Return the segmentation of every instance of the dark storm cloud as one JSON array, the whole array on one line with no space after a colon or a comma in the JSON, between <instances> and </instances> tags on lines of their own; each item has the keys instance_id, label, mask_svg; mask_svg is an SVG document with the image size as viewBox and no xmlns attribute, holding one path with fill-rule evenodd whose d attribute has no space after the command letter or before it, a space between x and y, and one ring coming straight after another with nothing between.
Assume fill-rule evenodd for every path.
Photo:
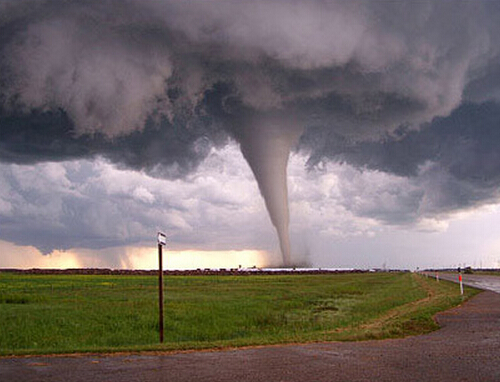
<instances>
[{"instance_id":1,"label":"dark storm cloud","mask_svg":"<svg viewBox=\"0 0 500 382\"><path fill-rule=\"evenodd\" d=\"M425 124L418 130L410 130L403 127L379 140L361 141L354 141L340 135L331 134L329 129L318 127L312 127L303 135L301 143L304 148L312 147L313 152L309 160L309 165L316 165L324 158L347 162L359 167L363 166L370 169L380 170L403 176L417 176L419 167L427 161L440 162L444 168L448 168L455 176L472 180L476 178L490 179L494 180L500 168L496 146L500 141L500 105L492 102L481 104L463 104L447 117L435 118L430 124Z\"/></svg>"},{"instance_id":2,"label":"dark storm cloud","mask_svg":"<svg viewBox=\"0 0 500 382\"><path fill-rule=\"evenodd\" d=\"M419 214L457 209L492 199L499 179L494 148L497 142L500 46L499 5L488 1L421 1L417 2L369 1L188 1L149 0L137 1L25 1L0 2L0 160L7 163L31 163L103 156L124 167L145 170L153 175L174 178L193 173L214 146L221 147L232 139L238 143L257 180L272 221L278 231L285 259L287 250L288 214L286 178L287 156L302 134L300 149L308 151L311 165L323 160L342 160L357 166L388 172L423 182L428 191L401 192L403 204L410 206L402 216L398 208L385 212L368 203L355 212L390 222L416 220Z\"/></svg>"},{"instance_id":3,"label":"dark storm cloud","mask_svg":"<svg viewBox=\"0 0 500 382\"><path fill-rule=\"evenodd\" d=\"M152 118L168 120L173 129L188 129L200 123L221 124L232 136L241 138L244 123L252 118L265 125L266 120L290 116L302 127L323 125L333 132L357 139L393 130L402 124L420 125L438 115L446 115L459 105L465 86L470 83L470 94L476 94L482 78L498 56L498 28L494 22L495 8L487 3L445 2L396 3L392 2L301 2L297 1L255 2L201 1L185 2L155 1L87 1L82 2L38 1L4 2L0 24L0 47L2 118L21 119L18 129L29 128L32 113L54 112L56 125L62 112L75 136L96 134L105 138L130 134L145 127ZM44 115L46 128L57 139L57 129L51 130L49 118ZM192 135L207 136L206 131L195 126ZM211 96L219 103L206 99Z\"/></svg>"},{"instance_id":4,"label":"dark storm cloud","mask_svg":"<svg viewBox=\"0 0 500 382\"><path fill-rule=\"evenodd\" d=\"M100 133L77 134L73 123L63 109L45 111L33 110L29 113L0 113L0 161L21 164L36 163L40 161L59 161L100 155L131 168L145 170L155 175L175 178L184 176L193 171L206 156L212 146L224 143L227 134L215 126L206 118L188 123L176 118L174 124L164 117L157 119L149 118L142 129L112 138Z\"/></svg>"}]
</instances>

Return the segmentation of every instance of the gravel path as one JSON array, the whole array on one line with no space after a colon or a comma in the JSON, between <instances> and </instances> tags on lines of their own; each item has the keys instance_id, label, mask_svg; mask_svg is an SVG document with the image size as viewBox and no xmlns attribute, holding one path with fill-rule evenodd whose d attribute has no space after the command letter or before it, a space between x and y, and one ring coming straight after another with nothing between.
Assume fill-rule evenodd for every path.
<instances>
[{"instance_id":1,"label":"gravel path","mask_svg":"<svg viewBox=\"0 0 500 382\"><path fill-rule=\"evenodd\" d=\"M287 381L330 381L500 381L500 294L486 291L473 298L462 306L438 315L437 320L443 326L440 330L426 335L395 340L278 346L211 352L201 352L155 355L135 355L9 358L0 359L0 382L45 381L111 381L115 382L126 381L250 381L254 382Z\"/></svg>"}]
</instances>

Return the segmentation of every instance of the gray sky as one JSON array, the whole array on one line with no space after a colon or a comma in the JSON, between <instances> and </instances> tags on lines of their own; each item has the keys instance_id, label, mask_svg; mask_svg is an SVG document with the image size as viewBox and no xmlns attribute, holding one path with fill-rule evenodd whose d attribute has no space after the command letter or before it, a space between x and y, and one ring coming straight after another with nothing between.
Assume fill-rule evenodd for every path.
<instances>
[{"instance_id":1,"label":"gray sky","mask_svg":"<svg viewBox=\"0 0 500 382\"><path fill-rule=\"evenodd\" d=\"M290 233L292 262L320 266L343 267L416 267L470 265L500 267L500 243L494 228L500 217L499 203L500 167L500 29L500 4L492 1L429 1L407 2L361 1L79 1L3 1L0 5L0 266L72 266L153 267L155 231L161 229L167 233L174 267L223 266L279 264Z\"/></svg>"}]
</instances>

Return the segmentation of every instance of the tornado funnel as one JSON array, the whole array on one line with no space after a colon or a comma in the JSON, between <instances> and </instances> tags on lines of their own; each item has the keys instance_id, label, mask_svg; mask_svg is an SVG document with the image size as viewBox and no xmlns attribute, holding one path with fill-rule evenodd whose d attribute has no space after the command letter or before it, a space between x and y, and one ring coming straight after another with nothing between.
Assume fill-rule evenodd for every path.
<instances>
[{"instance_id":1,"label":"tornado funnel","mask_svg":"<svg viewBox=\"0 0 500 382\"><path fill-rule=\"evenodd\" d=\"M244 128L239 140L242 153L249 165L255 177L262 195L272 223L277 231L284 266L291 266L291 260L289 230L289 217L287 175L287 165L291 149L296 143L302 131L298 128L282 122L270 121L264 121Z\"/></svg>"}]
</instances>

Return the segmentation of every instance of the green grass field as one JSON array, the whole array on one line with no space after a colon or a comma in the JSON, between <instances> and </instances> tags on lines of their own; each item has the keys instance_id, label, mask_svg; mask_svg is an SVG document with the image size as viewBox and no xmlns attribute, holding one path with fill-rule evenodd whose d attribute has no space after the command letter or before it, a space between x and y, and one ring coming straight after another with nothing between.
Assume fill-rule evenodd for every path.
<instances>
[{"instance_id":1,"label":"green grass field","mask_svg":"<svg viewBox=\"0 0 500 382\"><path fill-rule=\"evenodd\" d=\"M457 286L408 273L369 273L361 274L246 276L174 276L165 278L165 342L160 345L158 341L158 315L157 278L150 276L29 275L0 273L0 355L87 352L194 349L329 340L354 340L397 337L425 332L438 328L431 317L437 312L459 304L462 300ZM466 288L466 298L476 293L473 289Z\"/></svg>"}]
</instances>

